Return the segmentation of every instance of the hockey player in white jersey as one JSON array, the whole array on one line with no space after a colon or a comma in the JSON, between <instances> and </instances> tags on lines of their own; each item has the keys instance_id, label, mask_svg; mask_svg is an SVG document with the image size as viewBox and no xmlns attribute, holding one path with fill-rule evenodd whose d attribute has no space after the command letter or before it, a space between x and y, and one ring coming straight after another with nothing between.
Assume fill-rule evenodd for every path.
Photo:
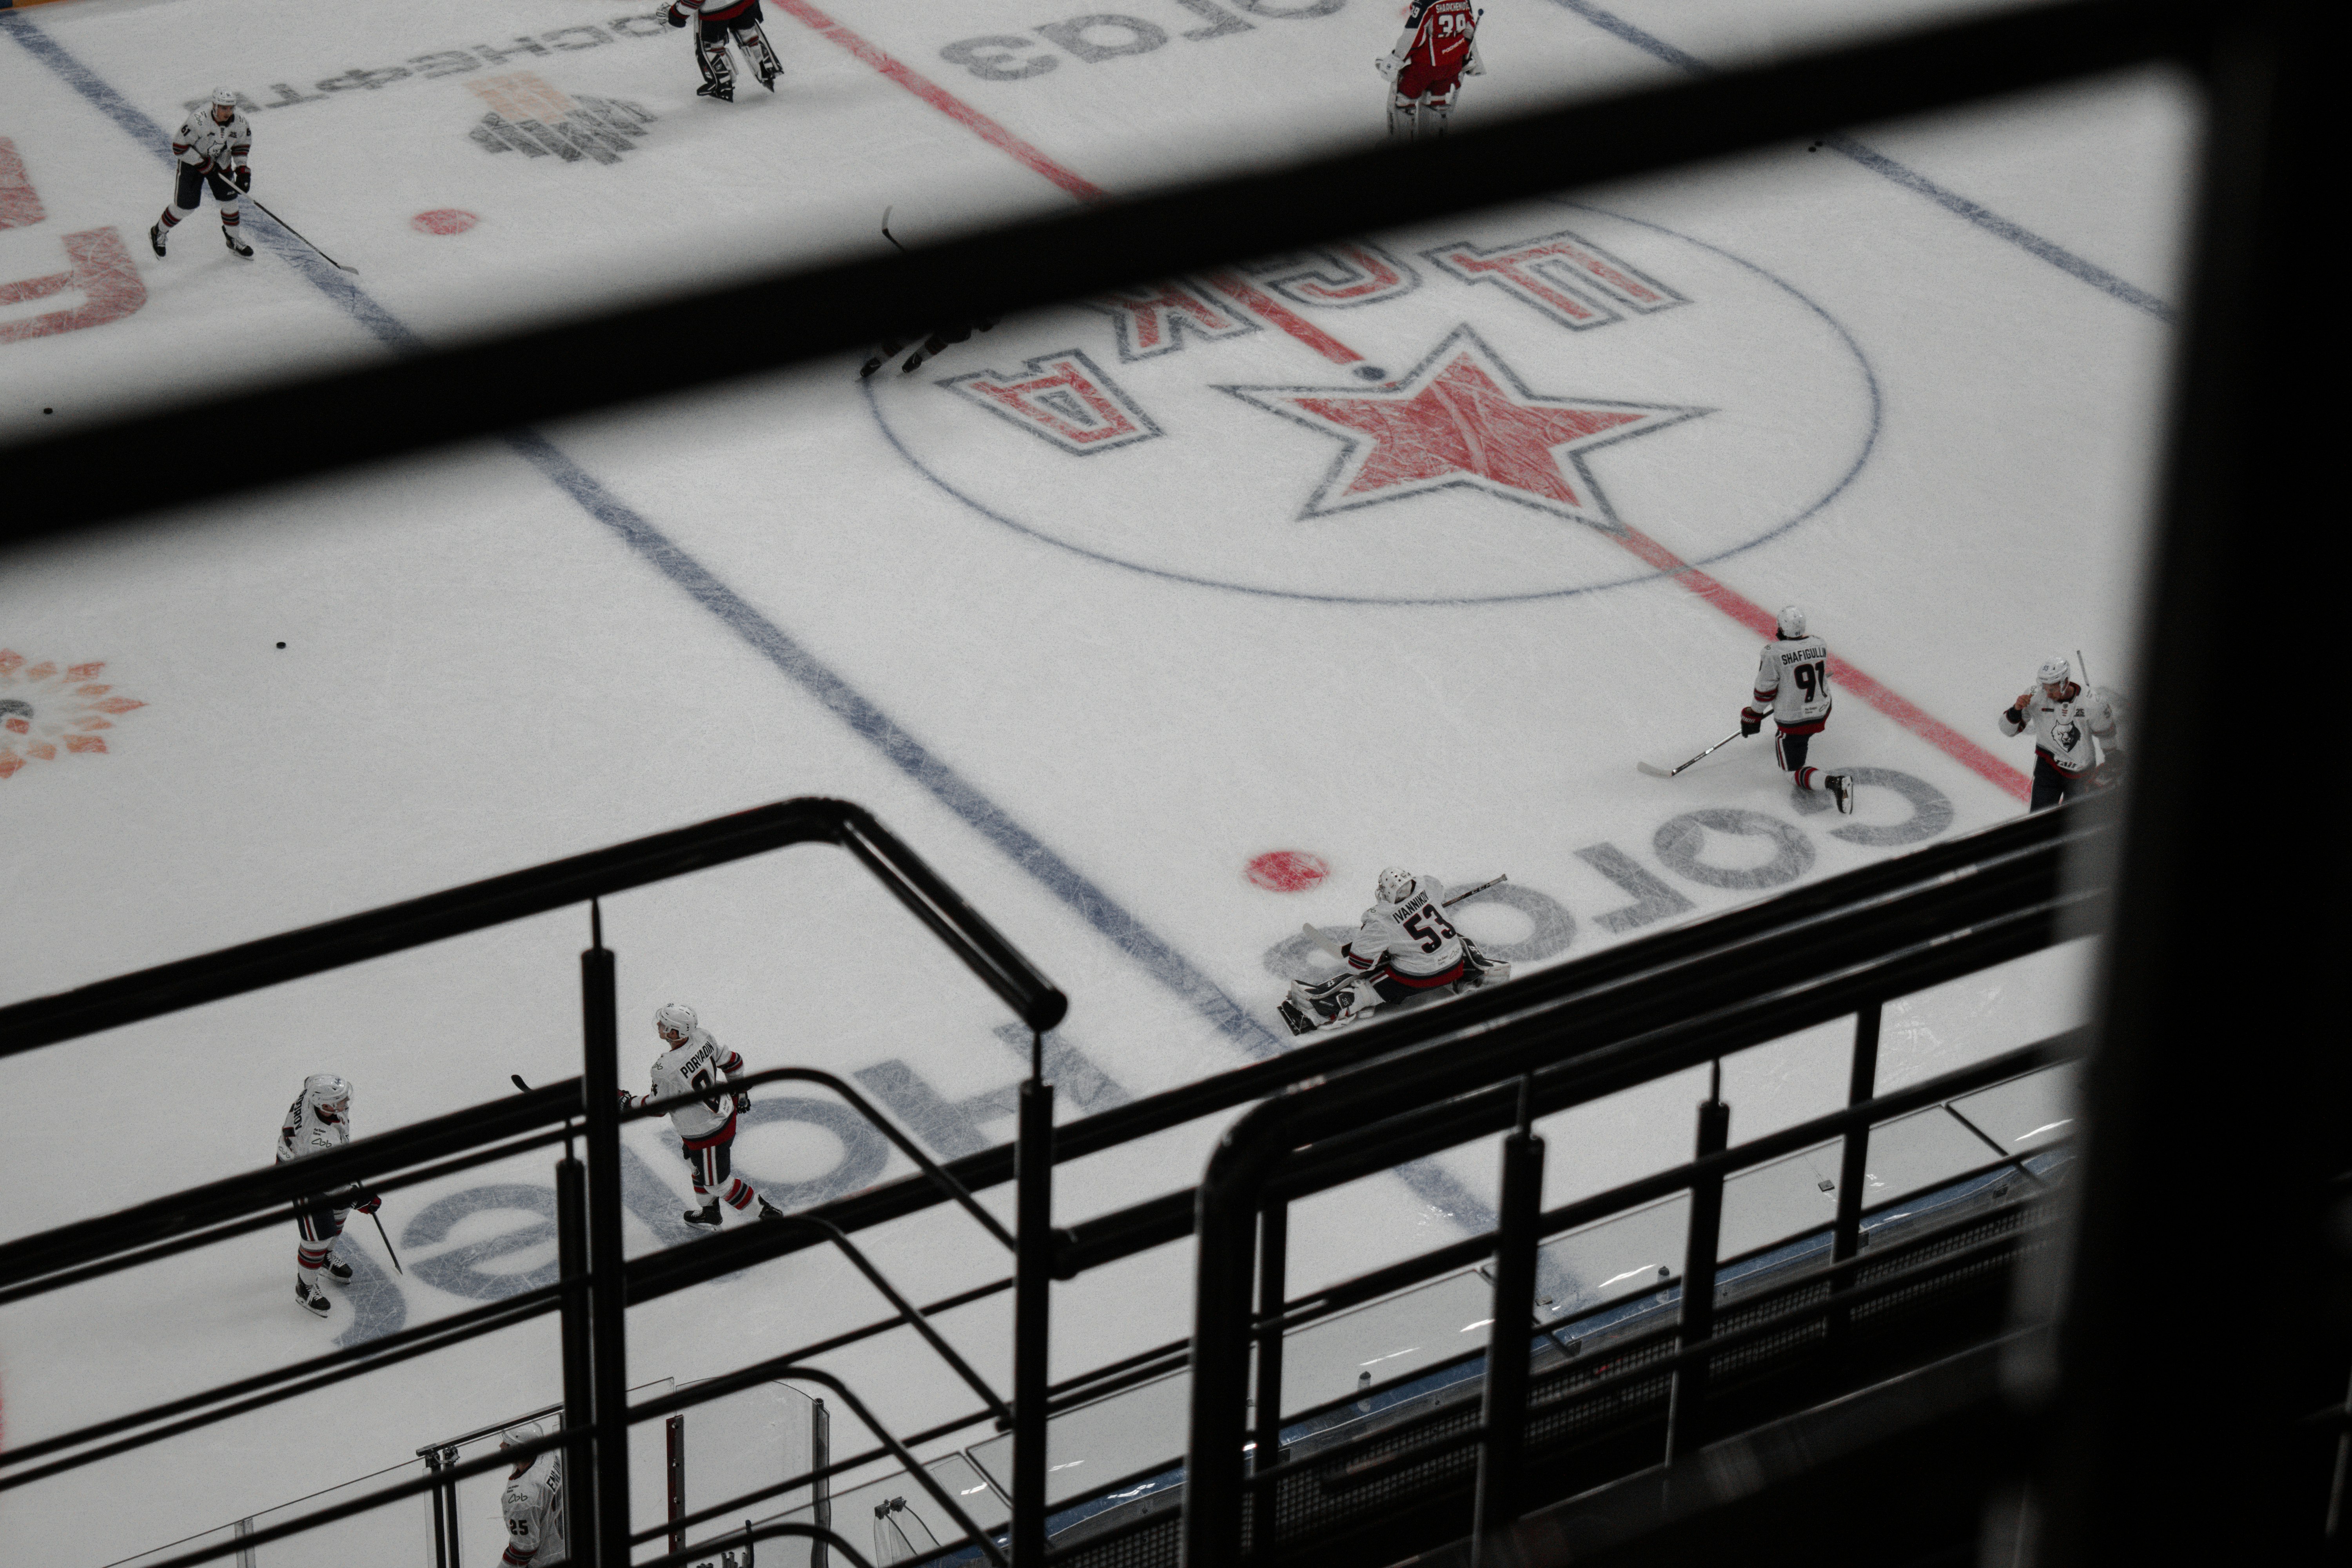
<instances>
[{"instance_id":1,"label":"hockey player in white jersey","mask_svg":"<svg viewBox=\"0 0 2352 1568\"><path fill-rule=\"evenodd\" d=\"M720 1203L741 1212L757 1201L761 1220L786 1217L731 1170L731 1145L737 1132L737 1116L749 1106L749 1094L732 1089L727 1082L742 1073L740 1055L721 1046L699 1026L693 1009L672 1003L656 1010L656 1029L668 1048L651 1066L651 1094L635 1098L621 1090L622 1104L633 1107L694 1092L705 1097L671 1107L667 1113L681 1139L699 1207L684 1213L688 1224L716 1230L722 1223Z\"/></svg>"},{"instance_id":2,"label":"hockey player in white jersey","mask_svg":"<svg viewBox=\"0 0 2352 1568\"><path fill-rule=\"evenodd\" d=\"M196 210L207 183L219 207L224 237L228 249L247 258L255 253L240 237L239 195L251 189L252 174L247 161L253 137L247 119L236 107L236 95L229 89L217 89L207 104L188 115L171 145L176 163L174 196L149 234L155 256L165 257L169 232Z\"/></svg>"},{"instance_id":3,"label":"hockey player in white jersey","mask_svg":"<svg viewBox=\"0 0 2352 1568\"><path fill-rule=\"evenodd\" d=\"M373 1215L382 1200L354 1182L330 1192L296 1199L299 1236L296 1296L299 1305L323 1318L332 1308L321 1282L348 1283L353 1269L336 1256L335 1247L350 1209ZM306 1079L301 1095L289 1107L282 1120L274 1159L279 1163L341 1148L350 1141L350 1082L333 1074L315 1074Z\"/></svg>"},{"instance_id":4,"label":"hockey player in white jersey","mask_svg":"<svg viewBox=\"0 0 2352 1568\"><path fill-rule=\"evenodd\" d=\"M1296 1035L1355 1020L1381 1005L1430 998L1509 978L1508 965L1485 957L1446 918L1442 884L1391 867L1378 878L1375 903L1365 911L1357 932L1341 951L1349 968L1341 974L1317 984L1296 982L1278 1010Z\"/></svg>"},{"instance_id":5,"label":"hockey player in white jersey","mask_svg":"<svg viewBox=\"0 0 2352 1568\"><path fill-rule=\"evenodd\" d=\"M2021 695L2000 717L2001 732L2011 737L2032 731L2036 743L2030 810L2039 811L2120 780L2124 760L2119 713L2110 694L2102 689L2086 690L2074 679L2068 659L2053 655L2037 668L2035 689Z\"/></svg>"},{"instance_id":6,"label":"hockey player in white jersey","mask_svg":"<svg viewBox=\"0 0 2352 1568\"><path fill-rule=\"evenodd\" d=\"M1833 705L1825 644L1818 636L1808 636L1804 611L1791 605L1779 612L1776 639L1764 645L1751 701L1739 711L1740 735L1753 737L1769 716L1777 727L1775 756L1801 790L1830 792L1842 814L1853 811L1853 785L1850 773L1824 771L1806 763L1811 740L1823 731Z\"/></svg>"},{"instance_id":7,"label":"hockey player in white jersey","mask_svg":"<svg viewBox=\"0 0 2352 1568\"><path fill-rule=\"evenodd\" d=\"M671 0L666 14L670 26L680 28L695 23L697 57L704 79L697 94L732 102L735 79L728 58L727 43L730 32L761 85L772 91L782 66L761 26L762 16L759 0Z\"/></svg>"},{"instance_id":8,"label":"hockey player in white jersey","mask_svg":"<svg viewBox=\"0 0 2352 1568\"><path fill-rule=\"evenodd\" d=\"M567 1561L565 1503L562 1449L549 1449L518 1458L502 1492L501 1509L509 1539L500 1561L508 1568L541 1568ZM537 1422L522 1422L500 1434L501 1450L536 1440L545 1434Z\"/></svg>"}]
</instances>

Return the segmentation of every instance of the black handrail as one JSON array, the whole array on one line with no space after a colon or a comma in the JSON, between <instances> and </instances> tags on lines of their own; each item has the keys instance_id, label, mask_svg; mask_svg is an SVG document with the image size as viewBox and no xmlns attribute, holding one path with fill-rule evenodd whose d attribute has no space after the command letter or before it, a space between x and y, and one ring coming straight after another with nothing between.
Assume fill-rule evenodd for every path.
<instances>
[{"instance_id":1,"label":"black handrail","mask_svg":"<svg viewBox=\"0 0 2352 1568\"><path fill-rule=\"evenodd\" d=\"M1033 1029L1053 1028L1066 1013L1067 998L905 844L854 803L802 796L698 824L0 1008L0 1058L298 979L798 843L828 841L847 848Z\"/></svg>"}]
</instances>

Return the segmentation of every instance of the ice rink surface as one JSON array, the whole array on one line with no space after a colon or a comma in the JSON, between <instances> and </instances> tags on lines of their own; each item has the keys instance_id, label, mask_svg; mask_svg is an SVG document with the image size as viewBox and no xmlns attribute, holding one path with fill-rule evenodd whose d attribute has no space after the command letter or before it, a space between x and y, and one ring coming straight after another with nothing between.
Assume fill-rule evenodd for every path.
<instances>
[{"instance_id":1,"label":"ice rink surface","mask_svg":"<svg viewBox=\"0 0 2352 1568\"><path fill-rule=\"evenodd\" d=\"M0 580L0 1001L14 1001L796 794L855 799L903 835L1072 995L1056 1048L1065 1118L1273 1055L1301 922L1351 924L1384 864L1511 889L1464 907L1463 929L1533 967L2017 814L2031 753L1993 721L2054 648L2123 683L2197 113L2181 83L2145 74L1466 217L1008 321L908 375L834 363L9 556ZM587 0L319 9L281 0L81 0L0 16L0 427L9 437L797 261L876 253L883 207L908 243L1205 173L1376 141L1395 9L1364 0L1135 0L1116 17L995 1L771 0L780 89L702 100L684 35ZM24 1236L256 1165L306 1072L343 1072L364 1134L578 1070L572 911L7 1061L0 1236ZM856 1078L943 1155L1006 1138L1021 1055L1000 1007L843 856L807 847L611 900L629 1082L655 1055L650 1009L680 999L756 1068L804 1062ZM386 1207L406 1275L356 1237L362 1276L322 1325L290 1302L291 1236L276 1232L0 1310L0 1440L12 1445L493 1297L551 1263L544 1164L524 1160ZM404 1460L420 1444L553 1399L548 1322L0 1497L0 1559L98 1565ZM1664 79L1956 7L1496 0L1458 123L1555 96ZM810 1255L633 1314L632 1381L704 1376L867 1319L879 1309L844 1264ZM1853 818L1792 793L1761 740L1737 742L1671 784L1638 774L1729 731L1771 610L1794 600L1837 657L1838 708L1811 760L1863 771ZM1495 1161L1482 1145L1318 1199L1337 1223L1294 1229L1301 1289L1482 1226ZM2069 950L1896 1005L1885 1060L1899 1080L2033 1038L2080 1016L2087 955ZM221 247L208 203L157 260L143 237L169 193L164 137L215 83L250 104L256 195L358 274L335 272L248 208L249 262ZM816 1095L769 1094L740 1164L788 1207L823 1201L907 1168ZM1187 1247L1064 1289L1055 1351L1066 1373L1185 1331ZM1682 1158L1696 1086L1670 1084L1559 1119L1552 1202ZM1843 1095L1843 1031L1752 1050L1726 1067L1737 1140L1818 1113ZM1191 1181L1216 1131L1205 1124L1066 1171L1058 1215L1076 1219ZM936 1210L881 1234L909 1295L944 1295L999 1267L970 1227ZM902 1430L964 1405L901 1334L833 1358ZM685 1171L657 1129L634 1131L632 1248L679 1241ZM945 1328L1002 1384L1001 1300L950 1316ZM1279 891L1247 872L1273 851L1315 858L1327 879Z\"/></svg>"}]
</instances>

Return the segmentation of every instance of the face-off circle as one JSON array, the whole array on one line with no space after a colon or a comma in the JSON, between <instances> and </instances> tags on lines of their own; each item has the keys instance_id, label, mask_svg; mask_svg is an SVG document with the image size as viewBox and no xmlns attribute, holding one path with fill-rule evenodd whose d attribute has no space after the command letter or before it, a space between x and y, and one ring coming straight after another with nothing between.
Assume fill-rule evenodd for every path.
<instances>
[{"instance_id":1,"label":"face-off circle","mask_svg":"<svg viewBox=\"0 0 2352 1568\"><path fill-rule=\"evenodd\" d=\"M1329 865L1318 856L1301 850L1276 850L1258 855L1248 862L1244 870L1248 879L1258 888L1282 892L1297 892L1312 889L1329 877Z\"/></svg>"},{"instance_id":2,"label":"face-off circle","mask_svg":"<svg viewBox=\"0 0 2352 1568\"><path fill-rule=\"evenodd\" d=\"M476 215L457 209L434 209L415 215L411 225L421 232L443 236L452 236L467 232L480 221Z\"/></svg>"},{"instance_id":3,"label":"face-off circle","mask_svg":"<svg viewBox=\"0 0 2352 1568\"><path fill-rule=\"evenodd\" d=\"M1267 595L1342 603L1425 604L1507 601L1591 592L1715 562L1796 527L1834 500L1866 462L1879 426L1877 383L1853 338L1823 309L1788 283L1719 247L1642 221L1555 201L1129 289L1004 323L914 375L860 384L887 439L915 468L980 516L1094 560L1168 579Z\"/></svg>"}]
</instances>

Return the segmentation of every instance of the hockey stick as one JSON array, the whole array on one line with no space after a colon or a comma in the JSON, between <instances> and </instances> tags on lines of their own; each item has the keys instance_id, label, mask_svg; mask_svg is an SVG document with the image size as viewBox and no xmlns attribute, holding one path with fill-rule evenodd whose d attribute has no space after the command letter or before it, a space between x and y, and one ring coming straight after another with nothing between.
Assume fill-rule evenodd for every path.
<instances>
[{"instance_id":1,"label":"hockey stick","mask_svg":"<svg viewBox=\"0 0 2352 1568\"><path fill-rule=\"evenodd\" d=\"M1302 932L1330 957L1344 961L1347 955L1342 947L1333 942L1314 924L1308 922L1302 925ZM1448 909L1507 880L1507 874L1504 874L1443 900L1440 907Z\"/></svg>"},{"instance_id":2,"label":"hockey stick","mask_svg":"<svg viewBox=\"0 0 2352 1568\"><path fill-rule=\"evenodd\" d=\"M1670 769L1662 768L1647 761L1637 762L1637 767L1643 773L1663 778L1671 778L1676 776L1731 742L1741 737L1742 731L1736 731L1685 762Z\"/></svg>"},{"instance_id":3,"label":"hockey stick","mask_svg":"<svg viewBox=\"0 0 2352 1568\"><path fill-rule=\"evenodd\" d=\"M382 1224L379 1215L371 1210L370 1217L375 1224L383 1245L397 1272L404 1274L404 1270L402 1267L396 1254Z\"/></svg>"},{"instance_id":4,"label":"hockey stick","mask_svg":"<svg viewBox=\"0 0 2352 1568\"><path fill-rule=\"evenodd\" d=\"M347 273L357 276L358 269L337 261L267 206L250 195L250 191L241 191L241 200L248 202L330 264Z\"/></svg>"},{"instance_id":5,"label":"hockey stick","mask_svg":"<svg viewBox=\"0 0 2352 1568\"><path fill-rule=\"evenodd\" d=\"M2081 651L2078 647L2075 651L2075 668L2084 688L2087 692L2091 688L2091 684L2087 672L2086 663Z\"/></svg>"},{"instance_id":6,"label":"hockey stick","mask_svg":"<svg viewBox=\"0 0 2352 1568\"><path fill-rule=\"evenodd\" d=\"M530 1087L520 1074L510 1074L510 1079L519 1090L526 1093L530 1092Z\"/></svg>"},{"instance_id":7,"label":"hockey stick","mask_svg":"<svg viewBox=\"0 0 2352 1568\"><path fill-rule=\"evenodd\" d=\"M891 214L895 205L886 205L886 210L882 220L881 230L882 236L903 253L907 249L890 231L889 223Z\"/></svg>"}]
</instances>

